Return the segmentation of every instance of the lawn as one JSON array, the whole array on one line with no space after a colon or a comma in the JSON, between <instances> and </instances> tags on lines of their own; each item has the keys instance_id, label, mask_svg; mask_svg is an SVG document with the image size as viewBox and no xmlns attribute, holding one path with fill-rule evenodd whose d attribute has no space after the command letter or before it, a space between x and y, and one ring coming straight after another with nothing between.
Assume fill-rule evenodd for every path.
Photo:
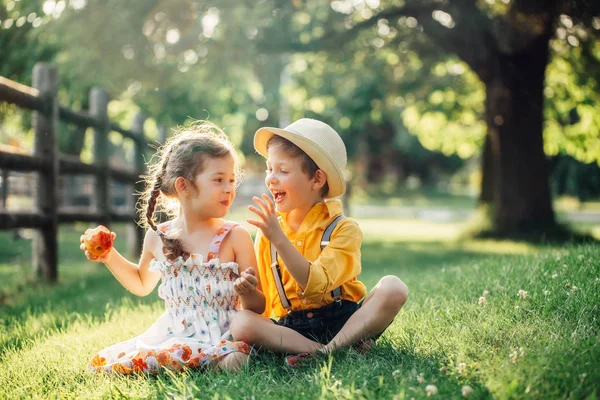
<instances>
[{"instance_id":1,"label":"lawn","mask_svg":"<svg viewBox=\"0 0 600 400\"><path fill-rule=\"evenodd\" d=\"M294 371L284 366L281 358L274 355L255 357L241 373L192 372L154 376L108 376L86 372L85 365L95 351L143 332L164 310L155 292L143 299L127 293L105 268L86 261L78 249L78 238L85 225L63 226L60 235L60 283L52 288L30 282L29 240L15 240L9 232L0 233L0 398L241 398L271 399L362 398L424 399L435 384L438 398L463 398L461 392L466 385L473 390L468 398L600 399L600 246L594 243L553 246L487 241L453 241L461 226L414 221L364 219L359 221L365 232L362 279L370 289L383 274L397 274L409 285L410 300L373 350L362 356L348 349ZM122 251L123 242L117 241L117 247Z\"/></svg>"}]
</instances>

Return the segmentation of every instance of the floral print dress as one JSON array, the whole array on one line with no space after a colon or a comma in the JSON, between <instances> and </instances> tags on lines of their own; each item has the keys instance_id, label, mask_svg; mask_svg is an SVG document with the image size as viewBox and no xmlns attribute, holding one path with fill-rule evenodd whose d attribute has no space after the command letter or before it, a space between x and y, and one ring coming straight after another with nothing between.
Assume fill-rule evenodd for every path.
<instances>
[{"instance_id":1,"label":"floral print dress","mask_svg":"<svg viewBox=\"0 0 600 400\"><path fill-rule=\"evenodd\" d=\"M218 257L220 243L236 224L228 221L220 229L211 243L206 261L201 254L191 254L186 261L181 257L173 261L152 261L149 270L161 272L162 280L158 290L159 297L165 300L166 311L147 331L136 337L109 347L96 354L88 365L88 369L96 371L116 372L125 374L136 373L156 373L165 368L175 371L179 371L185 368L198 368L207 367L231 353L238 352L249 354L250 348L245 342L233 342L229 330L230 323L234 315L240 307L239 296L234 293L233 283L239 274L237 262L220 263Z\"/></svg>"}]
</instances>

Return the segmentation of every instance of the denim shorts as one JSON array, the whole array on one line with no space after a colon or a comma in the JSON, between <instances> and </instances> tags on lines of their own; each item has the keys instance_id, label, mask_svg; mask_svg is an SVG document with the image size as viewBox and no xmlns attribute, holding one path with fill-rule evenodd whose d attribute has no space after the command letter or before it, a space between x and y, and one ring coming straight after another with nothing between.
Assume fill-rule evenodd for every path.
<instances>
[{"instance_id":1,"label":"denim shorts","mask_svg":"<svg viewBox=\"0 0 600 400\"><path fill-rule=\"evenodd\" d=\"M293 311L278 320L274 321L277 325L289 328L312 340L316 341L323 344L327 344L332 338L336 336L351 316L361 307L362 303L358 303L346 300L332 303L321 308L301 311Z\"/></svg>"}]
</instances>

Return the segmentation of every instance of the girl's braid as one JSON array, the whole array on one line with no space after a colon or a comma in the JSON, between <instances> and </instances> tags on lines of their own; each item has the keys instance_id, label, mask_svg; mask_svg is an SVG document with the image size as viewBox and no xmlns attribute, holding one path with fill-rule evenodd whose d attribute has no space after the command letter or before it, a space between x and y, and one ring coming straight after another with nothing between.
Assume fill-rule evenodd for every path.
<instances>
[{"instance_id":1,"label":"girl's braid","mask_svg":"<svg viewBox=\"0 0 600 400\"><path fill-rule=\"evenodd\" d=\"M153 220L153 216L156 206L158 197L160 196L160 190L170 157L173 150L173 146L166 155L161 169L156 178L151 191L146 212L146 219L148 224L159 236L163 244L162 250L168 260L174 260L181 256L185 258L189 256L188 252L183 251L181 241L177 239L169 239L165 237L164 233L159 230L158 229Z\"/></svg>"}]
</instances>

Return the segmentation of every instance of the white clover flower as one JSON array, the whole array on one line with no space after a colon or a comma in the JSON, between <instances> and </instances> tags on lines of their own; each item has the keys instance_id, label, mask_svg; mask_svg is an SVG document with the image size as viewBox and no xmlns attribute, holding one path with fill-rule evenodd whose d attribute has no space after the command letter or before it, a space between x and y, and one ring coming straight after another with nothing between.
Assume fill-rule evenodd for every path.
<instances>
[{"instance_id":1,"label":"white clover flower","mask_svg":"<svg viewBox=\"0 0 600 400\"><path fill-rule=\"evenodd\" d=\"M544 290L543 294L546 296L548 296L550 293L550 291L548 290Z\"/></svg>"},{"instance_id":2,"label":"white clover flower","mask_svg":"<svg viewBox=\"0 0 600 400\"><path fill-rule=\"evenodd\" d=\"M484 290L483 292L483 296L486 297L489 295L489 291L488 290Z\"/></svg>"},{"instance_id":3,"label":"white clover flower","mask_svg":"<svg viewBox=\"0 0 600 400\"><path fill-rule=\"evenodd\" d=\"M418 375L417 379L419 383L424 383L425 379L422 373Z\"/></svg>"},{"instance_id":4,"label":"white clover flower","mask_svg":"<svg viewBox=\"0 0 600 400\"><path fill-rule=\"evenodd\" d=\"M479 298L478 302L480 305L484 305L486 302L486 298L483 296Z\"/></svg>"},{"instance_id":5,"label":"white clover flower","mask_svg":"<svg viewBox=\"0 0 600 400\"><path fill-rule=\"evenodd\" d=\"M557 279L558 275L555 271L552 275L552 279Z\"/></svg>"},{"instance_id":6,"label":"white clover flower","mask_svg":"<svg viewBox=\"0 0 600 400\"><path fill-rule=\"evenodd\" d=\"M468 398L472 392L473 390L471 386L467 385L466 385L462 387L461 392L463 397Z\"/></svg>"},{"instance_id":7,"label":"white clover flower","mask_svg":"<svg viewBox=\"0 0 600 400\"><path fill-rule=\"evenodd\" d=\"M426 386L426 392L428 397L431 397L437 394L438 390L436 385L431 384Z\"/></svg>"},{"instance_id":8,"label":"white clover flower","mask_svg":"<svg viewBox=\"0 0 600 400\"><path fill-rule=\"evenodd\" d=\"M521 290L518 291L518 294L521 299L527 299L529 296L527 291L521 289Z\"/></svg>"},{"instance_id":9,"label":"white clover flower","mask_svg":"<svg viewBox=\"0 0 600 400\"><path fill-rule=\"evenodd\" d=\"M393 370L392 376L394 380L400 379L399 378L401 373L400 370L395 370L394 372Z\"/></svg>"},{"instance_id":10,"label":"white clover flower","mask_svg":"<svg viewBox=\"0 0 600 400\"><path fill-rule=\"evenodd\" d=\"M571 289L572 292L576 292L578 291L578 287L574 285L573 285Z\"/></svg>"},{"instance_id":11,"label":"white clover flower","mask_svg":"<svg viewBox=\"0 0 600 400\"><path fill-rule=\"evenodd\" d=\"M565 289L569 289L571 285L570 284L568 281L565 285Z\"/></svg>"},{"instance_id":12,"label":"white clover flower","mask_svg":"<svg viewBox=\"0 0 600 400\"><path fill-rule=\"evenodd\" d=\"M580 261L584 259L584 256L580 254L579 256L578 254L578 260L580 260Z\"/></svg>"},{"instance_id":13,"label":"white clover flower","mask_svg":"<svg viewBox=\"0 0 600 400\"><path fill-rule=\"evenodd\" d=\"M467 367L466 363L462 362L458 364L458 369L459 373L464 373L466 371L466 367Z\"/></svg>"}]
</instances>

